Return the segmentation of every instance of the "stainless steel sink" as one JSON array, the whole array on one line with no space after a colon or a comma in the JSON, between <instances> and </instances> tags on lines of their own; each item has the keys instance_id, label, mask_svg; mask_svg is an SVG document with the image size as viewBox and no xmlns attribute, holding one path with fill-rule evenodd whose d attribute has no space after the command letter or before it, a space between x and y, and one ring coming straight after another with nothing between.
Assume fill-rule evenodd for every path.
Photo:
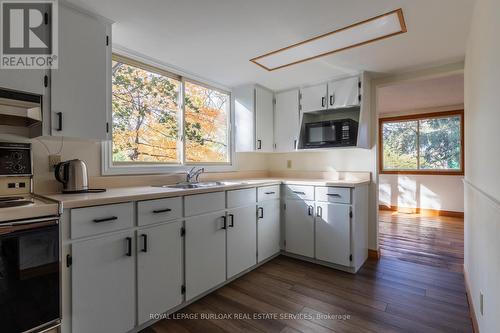
<instances>
[{"instance_id":1,"label":"stainless steel sink","mask_svg":"<svg viewBox=\"0 0 500 333\"><path fill-rule=\"evenodd\" d=\"M209 182L187 183L180 183L172 185L166 185L154 186L157 187L169 188L184 189L190 189L203 188L210 187L223 186L234 185L245 184L241 182L239 182L214 181L216 182Z\"/></svg>"}]
</instances>

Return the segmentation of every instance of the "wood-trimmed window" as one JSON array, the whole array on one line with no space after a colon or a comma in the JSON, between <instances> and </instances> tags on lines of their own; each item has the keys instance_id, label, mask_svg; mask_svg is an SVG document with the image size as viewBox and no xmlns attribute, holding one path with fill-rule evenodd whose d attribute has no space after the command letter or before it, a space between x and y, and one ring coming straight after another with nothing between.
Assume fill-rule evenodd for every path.
<instances>
[{"instance_id":1,"label":"wood-trimmed window","mask_svg":"<svg viewBox=\"0 0 500 333\"><path fill-rule=\"evenodd\" d=\"M452 111L382 118L379 119L379 169L381 174L423 174L446 175L464 175L464 121L463 110Z\"/></svg>"}]
</instances>

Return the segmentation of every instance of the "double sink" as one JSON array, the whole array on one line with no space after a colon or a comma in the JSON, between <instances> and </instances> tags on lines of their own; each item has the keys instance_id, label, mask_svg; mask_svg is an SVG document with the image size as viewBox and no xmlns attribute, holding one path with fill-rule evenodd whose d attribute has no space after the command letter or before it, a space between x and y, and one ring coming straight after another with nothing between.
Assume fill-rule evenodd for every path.
<instances>
[{"instance_id":1,"label":"double sink","mask_svg":"<svg viewBox=\"0 0 500 333\"><path fill-rule=\"evenodd\" d=\"M216 181L213 182L208 182L184 183L180 183L173 185L152 185L155 187L169 188L178 189L188 189L205 188L221 186L229 186L247 184L243 182Z\"/></svg>"}]
</instances>

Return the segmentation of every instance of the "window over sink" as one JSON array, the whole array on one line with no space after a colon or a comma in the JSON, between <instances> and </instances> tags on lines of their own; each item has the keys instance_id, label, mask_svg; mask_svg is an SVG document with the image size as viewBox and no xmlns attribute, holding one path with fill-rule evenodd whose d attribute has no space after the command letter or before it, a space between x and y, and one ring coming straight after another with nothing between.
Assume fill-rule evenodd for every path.
<instances>
[{"instance_id":1,"label":"window over sink","mask_svg":"<svg viewBox=\"0 0 500 333\"><path fill-rule=\"evenodd\" d=\"M106 154L107 163L104 169L104 174L123 173L154 173L169 169L182 168L189 165L231 166L231 101L229 92L124 56L113 54L112 63L112 76L111 142L107 143ZM122 172L108 172L112 169L121 169Z\"/></svg>"},{"instance_id":2,"label":"window over sink","mask_svg":"<svg viewBox=\"0 0 500 333\"><path fill-rule=\"evenodd\" d=\"M380 173L419 174L452 174L463 175L464 160L463 137L464 132L463 111L451 111L434 113L384 118L380 118L379 129L379 151Z\"/></svg>"}]
</instances>

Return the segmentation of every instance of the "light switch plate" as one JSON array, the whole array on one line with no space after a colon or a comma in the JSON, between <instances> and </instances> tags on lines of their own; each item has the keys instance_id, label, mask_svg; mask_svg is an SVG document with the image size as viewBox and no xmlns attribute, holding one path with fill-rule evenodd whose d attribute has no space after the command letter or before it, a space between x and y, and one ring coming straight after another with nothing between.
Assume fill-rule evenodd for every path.
<instances>
[{"instance_id":1,"label":"light switch plate","mask_svg":"<svg viewBox=\"0 0 500 333\"><path fill-rule=\"evenodd\" d=\"M287 168L290 169L292 168L292 160L287 160Z\"/></svg>"},{"instance_id":2,"label":"light switch plate","mask_svg":"<svg viewBox=\"0 0 500 333\"><path fill-rule=\"evenodd\" d=\"M61 161L61 155L49 155L49 168L50 170L54 170L56 165L60 163Z\"/></svg>"}]
</instances>

